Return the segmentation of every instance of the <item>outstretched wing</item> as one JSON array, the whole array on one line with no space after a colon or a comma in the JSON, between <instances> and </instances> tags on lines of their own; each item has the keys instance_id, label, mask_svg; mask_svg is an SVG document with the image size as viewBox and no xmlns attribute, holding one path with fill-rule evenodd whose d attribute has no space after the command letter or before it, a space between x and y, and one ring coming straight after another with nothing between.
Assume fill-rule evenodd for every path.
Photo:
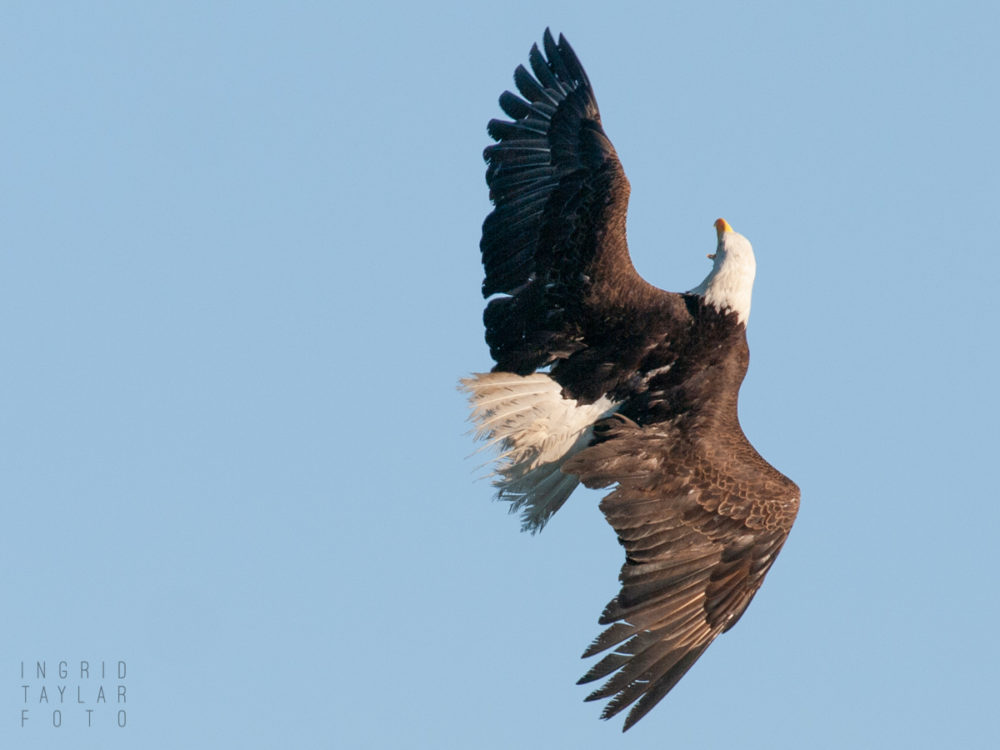
<instances>
[{"instance_id":1,"label":"outstretched wing","mask_svg":"<svg viewBox=\"0 0 1000 750\"><path fill-rule=\"evenodd\" d=\"M764 461L740 433L733 443L712 448L695 448L665 422L642 427L617 414L596 424L594 444L571 459L563 470L578 475L588 487L618 486L601 502L601 508L627 553L620 575L621 591L606 607L599 622L609 626L584 653L585 658L616 646L579 681L583 683L609 677L587 700L610 698L601 718L610 718L635 702L624 723L627 730L668 693L716 637L734 625L755 594L786 539L797 511L799 494L797 486Z\"/></svg>"},{"instance_id":2,"label":"outstretched wing","mask_svg":"<svg viewBox=\"0 0 1000 750\"><path fill-rule=\"evenodd\" d=\"M528 57L534 76L520 65L513 76L523 98L506 91L500 98L500 106L514 121L491 120L487 130L498 143L485 149L486 179L495 208L485 220L480 248L486 273L482 290L485 297L502 294L490 302L485 312L486 339L499 370L525 374L581 349L594 306L626 287L642 284L628 256L624 225L630 188L614 149L601 126L599 111L587 75L566 39L561 35L557 44L547 29L543 38L544 55L535 44Z\"/></svg>"}]
</instances>

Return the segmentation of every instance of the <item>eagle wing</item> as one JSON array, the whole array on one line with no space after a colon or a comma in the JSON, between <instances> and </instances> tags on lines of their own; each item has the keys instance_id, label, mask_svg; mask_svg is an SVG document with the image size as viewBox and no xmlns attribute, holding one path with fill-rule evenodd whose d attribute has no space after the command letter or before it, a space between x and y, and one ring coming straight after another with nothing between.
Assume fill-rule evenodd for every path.
<instances>
[{"instance_id":1,"label":"eagle wing","mask_svg":"<svg viewBox=\"0 0 1000 750\"><path fill-rule=\"evenodd\" d=\"M484 313L486 339L498 370L526 374L573 354L593 332L588 330L588 320L599 320L598 308L614 303L614 298L648 286L639 277L629 260L625 232L629 185L614 148L602 128L598 107L586 73L562 34L557 44L548 29L543 36L544 56L535 44L528 57L534 76L520 65L513 76L522 98L508 91L500 96L500 106L514 121L491 120L487 131L499 143L485 148L486 178L495 207L485 220L480 247L485 273L483 296L501 295L491 300Z\"/></svg>"},{"instance_id":2,"label":"eagle wing","mask_svg":"<svg viewBox=\"0 0 1000 750\"><path fill-rule=\"evenodd\" d=\"M712 448L696 447L679 437L669 422L640 426L623 415L615 415L595 424L593 445L570 459L563 471L578 475L587 487L617 486L600 505L627 553L620 575L621 591L606 607L599 622L609 626L584 653L585 658L617 646L580 680L580 684L609 677L587 700L610 698L601 718L610 718L637 701L623 725L626 731L664 697L718 635L732 627L752 600L788 535L798 509L799 491L795 484L764 461L740 432L733 444Z\"/></svg>"}]
</instances>

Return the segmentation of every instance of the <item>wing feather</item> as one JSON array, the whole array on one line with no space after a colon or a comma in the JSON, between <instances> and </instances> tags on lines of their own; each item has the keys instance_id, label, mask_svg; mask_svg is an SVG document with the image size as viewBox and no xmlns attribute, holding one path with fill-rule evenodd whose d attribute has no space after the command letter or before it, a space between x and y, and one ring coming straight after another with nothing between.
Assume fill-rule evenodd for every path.
<instances>
[{"instance_id":1,"label":"wing feather","mask_svg":"<svg viewBox=\"0 0 1000 750\"><path fill-rule=\"evenodd\" d=\"M576 475L589 487L618 486L601 502L601 508L625 549L627 559L620 572L621 590L604 610L599 622L610 626L584 653L591 657L609 648L617 647L584 675L580 682L608 678L587 700L611 698L601 716L608 719L634 704L625 722L626 730L663 698L717 636L731 627L749 604L783 544L797 510L798 489L761 459L747 442L723 461L714 455L701 455L669 424L640 425L617 414L596 425L597 442L566 463L565 470ZM747 522L766 514L771 523Z\"/></svg>"},{"instance_id":2,"label":"wing feather","mask_svg":"<svg viewBox=\"0 0 1000 750\"><path fill-rule=\"evenodd\" d=\"M561 358L586 333L574 326L565 326L567 310L575 321L587 317L579 312L601 295L593 294L603 281L614 277L616 284L639 283L627 252L623 220L627 207L629 187L615 150L602 129L598 107L585 72L563 36L556 42L546 29L541 49L535 44L529 54L530 70L522 65L515 68L514 81L520 96L507 91L500 98L500 106L514 121L492 120L486 129L497 142L483 151L487 166L486 178L495 207L484 223L481 248L485 272L483 295L503 294L519 299L519 304L502 307L508 320L501 326L487 326L487 340L499 370L527 373Z\"/></svg>"}]
</instances>

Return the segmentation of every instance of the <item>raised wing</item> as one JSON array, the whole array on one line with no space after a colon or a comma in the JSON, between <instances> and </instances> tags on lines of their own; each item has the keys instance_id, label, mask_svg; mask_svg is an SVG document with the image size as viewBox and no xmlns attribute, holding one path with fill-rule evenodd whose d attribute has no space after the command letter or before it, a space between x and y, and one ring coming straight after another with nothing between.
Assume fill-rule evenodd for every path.
<instances>
[{"instance_id":1,"label":"raised wing","mask_svg":"<svg viewBox=\"0 0 1000 750\"><path fill-rule=\"evenodd\" d=\"M481 248L485 273L483 296L504 295L491 300L485 312L486 339L499 370L526 374L580 350L595 306L626 287L643 285L629 259L624 227L630 187L612 145L602 128L598 108L587 76L567 40L560 35L558 45L547 29L543 38L544 56L535 44L528 57L534 76L520 65L513 76L523 98L506 91L500 98L500 106L514 121L491 120L487 130L498 143L485 149L486 179L495 208L484 221Z\"/></svg>"},{"instance_id":2,"label":"raised wing","mask_svg":"<svg viewBox=\"0 0 1000 750\"><path fill-rule=\"evenodd\" d=\"M627 553L620 575L621 591L606 607L599 622L609 626L584 653L585 658L617 646L580 680L580 684L609 677L587 700L611 698L601 716L608 719L634 703L623 728L628 729L668 693L717 636L735 624L755 594L786 539L797 512L799 493L797 486L765 462L738 431L739 440L713 448L694 447L665 422L642 427L618 414L596 424L594 444L571 459L563 470L577 475L589 487L617 486L600 505Z\"/></svg>"}]
</instances>

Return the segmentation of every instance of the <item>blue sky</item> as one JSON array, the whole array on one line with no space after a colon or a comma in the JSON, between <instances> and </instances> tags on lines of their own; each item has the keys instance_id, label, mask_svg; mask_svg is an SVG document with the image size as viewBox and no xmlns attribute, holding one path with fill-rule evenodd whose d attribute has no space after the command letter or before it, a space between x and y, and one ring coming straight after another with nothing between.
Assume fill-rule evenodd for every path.
<instances>
[{"instance_id":1,"label":"blue sky","mask_svg":"<svg viewBox=\"0 0 1000 750\"><path fill-rule=\"evenodd\" d=\"M240 747L423 748L599 747L894 748L996 748L996 592L997 316L1000 149L996 142L999 9L992 3L583 3L482 4L6 3L0 11L0 137L0 544L2 621L0 746L29 748ZM690 289L706 275L718 215L753 240L759 264L749 335L753 362L740 399L743 427L762 454L803 487L801 515L766 584L738 626L715 643L666 700L624 737L575 684L602 608L615 592L622 553L596 506L601 494L580 491L538 537L522 535L479 476L457 378L491 366L481 332L479 227L489 209L480 155L498 96L546 26L569 37L585 66L633 189L628 231L635 264L649 281L672 290ZM94 727L84 727L86 704L56 704L57 679L29 674L40 660L70 665L69 696L114 692L120 681L79 678L79 662L127 665L126 728L116 728L118 705L92 703Z\"/></svg>"}]
</instances>

